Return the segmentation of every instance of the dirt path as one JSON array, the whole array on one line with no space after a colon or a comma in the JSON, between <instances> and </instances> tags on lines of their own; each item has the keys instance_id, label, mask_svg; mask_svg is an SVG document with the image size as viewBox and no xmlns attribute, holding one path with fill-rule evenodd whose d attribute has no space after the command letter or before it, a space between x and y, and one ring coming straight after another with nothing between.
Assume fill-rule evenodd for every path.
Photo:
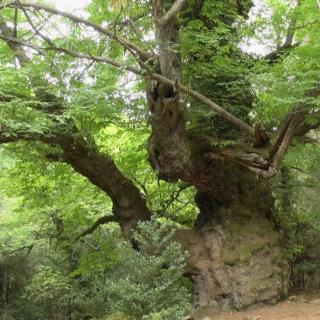
<instances>
[{"instance_id":1,"label":"dirt path","mask_svg":"<svg viewBox=\"0 0 320 320\"><path fill-rule=\"evenodd\" d=\"M297 302L292 302L288 301L280 303L275 306L271 306L255 309L249 311L228 313L222 314L218 316L213 319L208 318L204 320L320 320L320 301L319 297L307 298L300 297Z\"/></svg>"}]
</instances>

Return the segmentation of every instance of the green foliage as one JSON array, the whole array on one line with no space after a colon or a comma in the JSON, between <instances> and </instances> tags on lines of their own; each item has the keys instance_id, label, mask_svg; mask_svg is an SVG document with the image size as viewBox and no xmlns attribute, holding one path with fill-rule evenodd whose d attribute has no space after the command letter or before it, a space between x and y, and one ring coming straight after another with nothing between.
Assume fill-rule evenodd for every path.
<instances>
[{"instance_id":1,"label":"green foliage","mask_svg":"<svg viewBox=\"0 0 320 320\"><path fill-rule=\"evenodd\" d=\"M241 35L236 26L242 18L237 11L236 2L217 1L213 2L208 0L200 3L196 1L191 1L185 12L181 16L182 27L181 32L181 53L184 64L183 71L183 81L202 93L238 117L247 121L248 113L252 107L252 94L248 79L254 64L251 58L245 55L238 47ZM200 136L204 135L224 139L236 139L240 134L232 128L229 124L222 120L213 113L202 107L199 103L190 100L189 130L195 135ZM248 9L247 4L243 3L243 15Z\"/></svg>"},{"instance_id":2,"label":"green foliage","mask_svg":"<svg viewBox=\"0 0 320 320\"><path fill-rule=\"evenodd\" d=\"M33 319L43 318L62 317L67 314L72 315L72 319L78 319L80 314L85 315L91 319L139 319L179 319L190 309L190 285L187 280L183 278L186 256L179 245L173 241L173 233L167 225L153 221L140 225L135 235L135 239L139 244L141 252L133 249L130 244L123 240L117 229L111 228L105 228L83 243L73 244L60 241L60 248L58 252L55 246L50 248L47 253L48 244L38 240L33 240L34 249L21 248L16 252L12 252L12 258L4 255L4 251L0 251L0 273L4 274L1 266L5 266L14 282L9 283L16 301L20 306L19 311L15 311L12 301L13 296L9 296L9 304L0 310L1 317L6 317L10 314L18 319ZM37 261L32 267L28 265L29 256L31 261ZM19 268L29 271L22 273ZM0 288L4 286L0 281Z\"/></svg>"},{"instance_id":3,"label":"green foliage","mask_svg":"<svg viewBox=\"0 0 320 320\"><path fill-rule=\"evenodd\" d=\"M121 249L122 255L117 265L110 269L107 275L106 282L108 289L108 296L110 303L109 309L111 313L121 312L126 315L132 316L135 319L156 319L167 314L167 319L180 319L190 306L188 290L182 276L184 272L186 254L181 252L181 247L176 243L172 241L173 233L169 231L167 226L152 222L141 223L135 235L135 239L142 251L138 252L129 247L124 247Z\"/></svg>"},{"instance_id":4,"label":"green foliage","mask_svg":"<svg viewBox=\"0 0 320 320\"><path fill-rule=\"evenodd\" d=\"M296 6L289 1L270 1L266 4L262 5L255 18L251 23L252 30L249 34L256 42L264 47L264 50L271 51L279 50L284 43L289 31L290 26L295 29L293 43L294 47L289 50L281 50L273 62L267 61L261 61L255 65L251 78L252 85L258 98L255 102L256 107L252 113L254 120L259 121L269 128L276 126L293 107L302 103L307 103L307 107L310 112L318 109L320 99L316 96L310 96L310 92L318 83L320 73L319 54L319 41L315 42L316 37L318 40L319 19L315 17L316 8L317 6L316 1L310 0L301 2ZM266 35L270 36L265 43Z\"/></svg>"},{"instance_id":5,"label":"green foliage","mask_svg":"<svg viewBox=\"0 0 320 320\"><path fill-rule=\"evenodd\" d=\"M43 266L39 270L32 279L31 283L25 288L25 298L32 302L41 304L55 308L59 308L66 307L70 304L72 299L74 298L75 292L73 289L71 281L67 276L47 266Z\"/></svg>"},{"instance_id":6,"label":"green foliage","mask_svg":"<svg viewBox=\"0 0 320 320\"><path fill-rule=\"evenodd\" d=\"M320 266L318 259L320 252L320 239L319 235L320 225L320 211L318 203L319 187L319 169L317 165L320 158L320 151L318 146L307 145L303 146L300 145L290 150L285 159L283 167L279 176L275 181L275 195L277 203L277 217L278 223L281 227L285 242L286 248L286 257L291 267L291 288L295 290L303 289L307 286L313 289L312 277L317 274Z\"/></svg>"},{"instance_id":7,"label":"green foliage","mask_svg":"<svg viewBox=\"0 0 320 320\"><path fill-rule=\"evenodd\" d=\"M122 255L119 250L116 244L112 241L105 241L99 245L99 251L91 251L87 253L83 253L80 258L79 263L77 269L71 272L70 276L74 277L79 276L83 276L88 277L93 276L99 272L103 272L107 269L109 269L116 266L119 259L119 255Z\"/></svg>"},{"instance_id":8,"label":"green foliage","mask_svg":"<svg viewBox=\"0 0 320 320\"><path fill-rule=\"evenodd\" d=\"M189 291L190 283L183 276L187 256L178 244L173 241L173 233L168 226L162 225L155 221L141 224L133 237L139 244L140 252L134 249L115 232L110 233L101 246L101 240L97 251L92 250L84 254L77 269L71 275L81 276L82 282L87 284L78 300L87 313L103 319L116 319L120 318L136 320L141 319L180 319L190 309L190 295ZM101 310L97 310L96 304L102 306ZM107 245L109 250L104 249Z\"/></svg>"}]
</instances>

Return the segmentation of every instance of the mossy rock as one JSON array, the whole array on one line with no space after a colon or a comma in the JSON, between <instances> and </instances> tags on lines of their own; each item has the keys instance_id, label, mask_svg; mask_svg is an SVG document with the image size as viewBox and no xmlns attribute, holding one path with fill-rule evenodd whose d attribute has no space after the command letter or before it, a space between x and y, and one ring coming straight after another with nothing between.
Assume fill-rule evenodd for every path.
<instances>
[{"instance_id":1,"label":"mossy rock","mask_svg":"<svg viewBox=\"0 0 320 320\"><path fill-rule=\"evenodd\" d=\"M237 264L239 262L248 263L254 253L264 248L268 245L268 241L264 239L260 238L255 238L257 239L248 239L248 242L242 245L238 245L234 250L225 250L222 257L222 261L227 265L233 266Z\"/></svg>"}]
</instances>

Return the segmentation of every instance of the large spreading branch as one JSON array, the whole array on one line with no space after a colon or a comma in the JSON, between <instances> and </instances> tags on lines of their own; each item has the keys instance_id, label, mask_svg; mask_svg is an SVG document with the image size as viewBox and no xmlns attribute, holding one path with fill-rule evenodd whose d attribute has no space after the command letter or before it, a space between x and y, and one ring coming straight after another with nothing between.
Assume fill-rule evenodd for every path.
<instances>
[{"instance_id":1,"label":"large spreading branch","mask_svg":"<svg viewBox=\"0 0 320 320\"><path fill-rule=\"evenodd\" d=\"M149 220L150 213L146 205L145 200L141 195L139 190L117 167L114 162L108 155L102 154L92 145L88 145L85 139L79 137L79 133L75 132L69 134L51 133L50 135L30 132L26 130L16 130L2 125L0 132L0 144L11 143L22 141L41 142L46 144L60 146L62 153L58 160L69 164L77 172L88 179L94 185L107 194L111 199L113 203L113 211L114 217L121 227L125 235L130 237L132 231L139 221Z\"/></svg>"}]
</instances>

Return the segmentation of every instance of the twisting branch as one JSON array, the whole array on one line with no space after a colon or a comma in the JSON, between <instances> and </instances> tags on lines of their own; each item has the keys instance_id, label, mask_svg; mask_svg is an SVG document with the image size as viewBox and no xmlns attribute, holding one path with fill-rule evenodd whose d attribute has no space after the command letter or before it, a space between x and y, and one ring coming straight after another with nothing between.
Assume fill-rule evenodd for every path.
<instances>
[{"instance_id":1,"label":"twisting branch","mask_svg":"<svg viewBox=\"0 0 320 320\"><path fill-rule=\"evenodd\" d=\"M0 38L8 43L16 44L16 45L28 47L34 50L40 54L43 55L44 53L41 47L25 42L17 39L16 38L8 37L0 33Z\"/></svg>"},{"instance_id":2,"label":"twisting branch","mask_svg":"<svg viewBox=\"0 0 320 320\"><path fill-rule=\"evenodd\" d=\"M160 23L161 25L165 25L170 22L170 20L174 18L181 10L186 2L186 0L176 0L174 4L172 6L167 12L160 20Z\"/></svg>"},{"instance_id":3,"label":"twisting branch","mask_svg":"<svg viewBox=\"0 0 320 320\"><path fill-rule=\"evenodd\" d=\"M117 219L113 216L104 216L102 217L101 217L96 221L88 228L76 237L74 241L76 242L77 241L81 238L93 233L99 226L103 224L107 224L113 222L117 222Z\"/></svg>"}]
</instances>

